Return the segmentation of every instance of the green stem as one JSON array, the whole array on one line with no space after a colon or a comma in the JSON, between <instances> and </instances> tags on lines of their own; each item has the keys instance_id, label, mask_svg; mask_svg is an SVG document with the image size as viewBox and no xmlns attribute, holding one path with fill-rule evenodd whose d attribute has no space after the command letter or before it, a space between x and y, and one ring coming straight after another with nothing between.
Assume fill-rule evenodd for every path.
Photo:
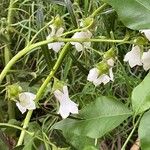
<instances>
[{"instance_id":1,"label":"green stem","mask_svg":"<svg viewBox=\"0 0 150 150\"><path fill-rule=\"evenodd\" d=\"M138 119L136 123L135 123L133 128L125 142L122 147L121 150L125 150L126 146L134 132L138 125L141 119L142 115L138 118Z\"/></svg>"},{"instance_id":2,"label":"green stem","mask_svg":"<svg viewBox=\"0 0 150 150\"><path fill-rule=\"evenodd\" d=\"M33 49L45 44L47 44L51 42L101 42L114 43L118 43L125 44L123 43L132 44L136 44L135 42L131 41L120 40L104 39L94 39L80 38L76 39L70 38L51 38L47 40L46 40L33 44L29 45L15 55L8 63L3 70L0 75L0 85L2 81L7 73L10 69L16 62L18 60L27 53Z\"/></svg>"},{"instance_id":3,"label":"green stem","mask_svg":"<svg viewBox=\"0 0 150 150\"><path fill-rule=\"evenodd\" d=\"M58 69L62 62L66 54L70 44L68 43L67 43L62 50L53 68L50 73L47 77L46 79L38 91L36 96L36 100L34 101L38 102L43 95L44 92L48 84ZM32 110L28 111L28 112L24 121L23 129L26 129L27 128L30 121L31 115L32 117L33 110ZM26 132L22 130L18 141L17 146L22 145L24 139L25 133Z\"/></svg>"},{"instance_id":4,"label":"green stem","mask_svg":"<svg viewBox=\"0 0 150 150\"><path fill-rule=\"evenodd\" d=\"M4 127L3 126L5 127L9 127L17 129L23 131L31 136L33 136L38 139L42 141L47 143L48 144L49 144L54 147L57 147L55 145L50 142L50 141L46 139L47 140L44 140L40 137L35 135L35 133L34 132L30 132L26 130L25 129L15 125L6 123L0 123L0 126Z\"/></svg>"},{"instance_id":5,"label":"green stem","mask_svg":"<svg viewBox=\"0 0 150 150\"><path fill-rule=\"evenodd\" d=\"M57 41L62 42L100 42L111 43L115 43L130 44L135 44L135 42L131 41L125 41L124 39L122 40L117 40L107 39L101 38L103 39L99 38L98 39L94 38L93 39L91 38L92 39L86 38L55 38L54 41L55 41L59 42Z\"/></svg>"},{"instance_id":6,"label":"green stem","mask_svg":"<svg viewBox=\"0 0 150 150\"><path fill-rule=\"evenodd\" d=\"M13 22L13 16L14 18L13 11L14 13L13 9L14 5L14 1L12 0L10 0L8 11L7 22L7 35L6 35L9 42L9 44L7 44L4 50L5 63L5 67L9 62L11 57L10 47L11 41L10 31L11 25ZM11 119L15 118L15 112L14 103L8 100L8 111L9 119ZM9 83L10 83L10 79L11 80L9 75L7 75L6 78L6 82Z\"/></svg>"},{"instance_id":7,"label":"green stem","mask_svg":"<svg viewBox=\"0 0 150 150\"><path fill-rule=\"evenodd\" d=\"M28 131L18 126L6 123L0 123L0 126L5 126L3 127L7 126L5 127L10 127L21 130L22 131L24 131L29 134L33 136L35 134L33 133Z\"/></svg>"},{"instance_id":8,"label":"green stem","mask_svg":"<svg viewBox=\"0 0 150 150\"><path fill-rule=\"evenodd\" d=\"M105 2L104 4L97 9L92 13L93 14L89 16L91 17L95 17L97 14L98 13L102 11L107 5Z\"/></svg>"}]
</instances>

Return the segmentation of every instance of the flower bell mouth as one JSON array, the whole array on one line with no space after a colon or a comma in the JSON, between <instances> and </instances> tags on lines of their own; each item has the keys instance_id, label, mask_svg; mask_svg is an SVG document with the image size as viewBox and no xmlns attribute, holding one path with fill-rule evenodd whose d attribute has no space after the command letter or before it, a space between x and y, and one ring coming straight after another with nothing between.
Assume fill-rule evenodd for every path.
<instances>
[{"instance_id":1,"label":"flower bell mouth","mask_svg":"<svg viewBox=\"0 0 150 150\"><path fill-rule=\"evenodd\" d=\"M91 82L96 86L100 85L102 82L104 85L107 84L109 82L114 80L113 71L112 73L112 68L109 69L109 75L105 74L101 74L100 76L99 71L97 68L92 68L89 72L87 79L87 80Z\"/></svg>"},{"instance_id":2,"label":"flower bell mouth","mask_svg":"<svg viewBox=\"0 0 150 150\"><path fill-rule=\"evenodd\" d=\"M75 46L75 48L78 52L83 51L86 47L90 47L91 46L91 42L85 42L81 43L77 42L71 42L71 44ZM92 36L92 34L88 29L87 31L77 32L71 37L76 39L77 37L78 39L83 38L89 38L89 40Z\"/></svg>"},{"instance_id":3,"label":"flower bell mouth","mask_svg":"<svg viewBox=\"0 0 150 150\"><path fill-rule=\"evenodd\" d=\"M126 62L129 62L130 67L132 68L136 66L136 65L141 66L142 66L142 62L141 59L142 55L141 54L141 50L139 46L133 46L131 51L126 54L124 58L125 63Z\"/></svg>"},{"instance_id":4,"label":"flower bell mouth","mask_svg":"<svg viewBox=\"0 0 150 150\"><path fill-rule=\"evenodd\" d=\"M138 65L139 66L143 66L144 70L146 71L150 69L150 50L146 52L143 52L143 54L139 46L133 46L132 50L125 55L124 60L125 62L129 62L129 66L132 68Z\"/></svg>"},{"instance_id":5,"label":"flower bell mouth","mask_svg":"<svg viewBox=\"0 0 150 150\"><path fill-rule=\"evenodd\" d=\"M150 29L143 29L145 30L140 30L141 33L144 33L145 37L150 41Z\"/></svg>"},{"instance_id":6,"label":"flower bell mouth","mask_svg":"<svg viewBox=\"0 0 150 150\"><path fill-rule=\"evenodd\" d=\"M22 114L26 112L26 110L32 110L36 109L35 102L34 101L36 97L36 95L32 93L28 92L23 92L19 94L19 101L16 102L16 105L21 112Z\"/></svg>"},{"instance_id":7,"label":"flower bell mouth","mask_svg":"<svg viewBox=\"0 0 150 150\"><path fill-rule=\"evenodd\" d=\"M141 61L142 61L144 70L146 71L150 69L150 49L148 52L144 52L142 56Z\"/></svg>"},{"instance_id":8,"label":"flower bell mouth","mask_svg":"<svg viewBox=\"0 0 150 150\"><path fill-rule=\"evenodd\" d=\"M63 34L64 30L64 29L65 28L61 27L58 28L52 25L50 25L50 27L52 30L50 34L48 35L46 39L48 40L49 39L53 37L59 37ZM63 42L52 42L54 43L50 43L48 44L48 48L54 50L57 54L59 52L62 46L64 46L65 43Z\"/></svg>"},{"instance_id":9,"label":"flower bell mouth","mask_svg":"<svg viewBox=\"0 0 150 150\"><path fill-rule=\"evenodd\" d=\"M68 89L68 87L67 86L63 86L62 92L61 90L55 90L54 93L55 96L58 101L59 101L60 105L58 113L59 114L61 115L63 119L67 118L70 114L70 113L74 114L78 114L78 105L69 98Z\"/></svg>"}]
</instances>

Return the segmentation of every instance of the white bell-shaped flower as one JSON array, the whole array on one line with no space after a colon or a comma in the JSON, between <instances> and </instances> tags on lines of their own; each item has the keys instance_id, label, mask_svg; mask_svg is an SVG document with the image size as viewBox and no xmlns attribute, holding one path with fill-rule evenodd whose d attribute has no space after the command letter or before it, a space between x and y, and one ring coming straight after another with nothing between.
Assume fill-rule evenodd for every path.
<instances>
[{"instance_id":1,"label":"white bell-shaped flower","mask_svg":"<svg viewBox=\"0 0 150 150\"><path fill-rule=\"evenodd\" d=\"M54 93L55 96L58 101L59 101L60 105L58 113L59 114L61 115L63 119L67 118L70 114L70 113L74 114L78 114L78 106L75 102L71 101L71 99L69 97L68 90L67 86L63 86L63 91L59 90L55 90Z\"/></svg>"},{"instance_id":2,"label":"white bell-shaped flower","mask_svg":"<svg viewBox=\"0 0 150 150\"><path fill-rule=\"evenodd\" d=\"M114 76L113 75L112 68L109 69L109 75L105 74L99 75L100 73L98 69L96 68L92 68L89 72L87 79L87 80L91 82L96 86L100 85L102 82L104 85L111 81L113 81Z\"/></svg>"},{"instance_id":3,"label":"white bell-shaped flower","mask_svg":"<svg viewBox=\"0 0 150 150\"><path fill-rule=\"evenodd\" d=\"M28 108L28 110L32 110L36 109L35 102L34 101L36 97L36 95L32 93L28 92L22 92L24 93L20 93L19 96L19 100L16 104L16 105L21 112L23 114Z\"/></svg>"},{"instance_id":4,"label":"white bell-shaped flower","mask_svg":"<svg viewBox=\"0 0 150 150\"><path fill-rule=\"evenodd\" d=\"M113 58L111 58L107 60L107 64L112 67L114 66L114 62L115 63Z\"/></svg>"},{"instance_id":5,"label":"white bell-shaped flower","mask_svg":"<svg viewBox=\"0 0 150 150\"><path fill-rule=\"evenodd\" d=\"M145 33L144 34L149 41L150 41L150 29L143 29L145 30L140 30L141 33Z\"/></svg>"},{"instance_id":6,"label":"white bell-shaped flower","mask_svg":"<svg viewBox=\"0 0 150 150\"><path fill-rule=\"evenodd\" d=\"M56 29L56 27L52 25L50 26L52 30L50 34L48 35L46 39L48 40L49 39L53 37L60 37L64 30L65 29L61 27L58 29ZM55 52L59 52L59 51L64 44L64 42L52 42L54 43L49 43L48 46L49 49L53 49Z\"/></svg>"},{"instance_id":7,"label":"white bell-shaped flower","mask_svg":"<svg viewBox=\"0 0 150 150\"><path fill-rule=\"evenodd\" d=\"M142 56L142 61L144 70L146 70L146 71L150 69L150 49L148 52L144 52Z\"/></svg>"},{"instance_id":8,"label":"white bell-shaped flower","mask_svg":"<svg viewBox=\"0 0 150 150\"><path fill-rule=\"evenodd\" d=\"M126 62L129 62L130 67L132 68L137 65L142 66L141 55L142 54L139 46L133 46L131 51L126 54L124 58L125 63Z\"/></svg>"},{"instance_id":9,"label":"white bell-shaped flower","mask_svg":"<svg viewBox=\"0 0 150 150\"><path fill-rule=\"evenodd\" d=\"M76 39L77 37L78 39L83 38L91 38L92 37L92 33L88 30L87 31L77 32L71 37ZM71 44L75 46L75 47L78 52L83 51L85 47L90 47L91 46L91 42L85 42L81 43L77 42L71 42Z\"/></svg>"}]
</instances>

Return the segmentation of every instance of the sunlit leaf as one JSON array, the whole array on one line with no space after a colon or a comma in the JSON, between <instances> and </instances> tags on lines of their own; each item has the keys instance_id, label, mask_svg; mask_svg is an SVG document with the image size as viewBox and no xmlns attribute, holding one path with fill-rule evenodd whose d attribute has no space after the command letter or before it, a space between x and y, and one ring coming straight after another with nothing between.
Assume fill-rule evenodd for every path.
<instances>
[{"instance_id":1,"label":"sunlit leaf","mask_svg":"<svg viewBox=\"0 0 150 150\"><path fill-rule=\"evenodd\" d=\"M144 29L149 29L150 27L150 1L148 0L104 0L104 1L109 3L115 9L119 16L119 17L126 26L132 29L137 29L135 30Z\"/></svg>"},{"instance_id":2,"label":"sunlit leaf","mask_svg":"<svg viewBox=\"0 0 150 150\"><path fill-rule=\"evenodd\" d=\"M95 102L91 103L81 110L79 115L78 117L82 119L78 120L80 119L70 119L68 118L57 123L54 126L55 129L59 129L66 133L70 133L69 132L73 133L77 135L87 136L93 138L97 138L101 137L116 127L120 124L131 115L131 111L123 104L114 99L106 97L98 97Z\"/></svg>"}]
</instances>

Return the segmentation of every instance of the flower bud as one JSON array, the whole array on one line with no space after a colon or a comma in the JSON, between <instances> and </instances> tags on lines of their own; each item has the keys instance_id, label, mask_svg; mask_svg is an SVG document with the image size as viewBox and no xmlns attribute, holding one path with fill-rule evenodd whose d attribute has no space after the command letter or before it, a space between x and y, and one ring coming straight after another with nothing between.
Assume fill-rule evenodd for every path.
<instances>
[{"instance_id":1,"label":"flower bud","mask_svg":"<svg viewBox=\"0 0 150 150\"><path fill-rule=\"evenodd\" d=\"M9 85L7 87L7 94L9 99L12 99L18 96L20 92L21 94L22 90L21 86L19 86L16 82L15 84Z\"/></svg>"},{"instance_id":2,"label":"flower bud","mask_svg":"<svg viewBox=\"0 0 150 150\"><path fill-rule=\"evenodd\" d=\"M63 26L63 20L58 14L54 19L53 25L57 28L59 28Z\"/></svg>"},{"instance_id":3,"label":"flower bud","mask_svg":"<svg viewBox=\"0 0 150 150\"><path fill-rule=\"evenodd\" d=\"M108 62L102 61L96 65L96 67L99 71L100 75L105 74L107 74L109 70L110 67L109 66L107 63Z\"/></svg>"},{"instance_id":4,"label":"flower bud","mask_svg":"<svg viewBox=\"0 0 150 150\"><path fill-rule=\"evenodd\" d=\"M62 90L64 85L64 82L59 80L56 78L54 78L54 84L53 82L52 92L54 92L56 90Z\"/></svg>"},{"instance_id":5,"label":"flower bud","mask_svg":"<svg viewBox=\"0 0 150 150\"><path fill-rule=\"evenodd\" d=\"M139 37L135 39L134 38L134 42L137 44L135 45L144 45L148 43L148 40L146 38L139 36L141 37Z\"/></svg>"},{"instance_id":6,"label":"flower bud","mask_svg":"<svg viewBox=\"0 0 150 150\"><path fill-rule=\"evenodd\" d=\"M86 18L85 19L81 21L80 26L83 27L87 27L87 26L91 27L93 25L94 19L90 17Z\"/></svg>"},{"instance_id":7,"label":"flower bud","mask_svg":"<svg viewBox=\"0 0 150 150\"><path fill-rule=\"evenodd\" d=\"M105 53L103 56L103 58L107 60L111 58L115 58L116 54L115 52L115 48L113 47L111 48L106 52Z\"/></svg>"}]
</instances>

